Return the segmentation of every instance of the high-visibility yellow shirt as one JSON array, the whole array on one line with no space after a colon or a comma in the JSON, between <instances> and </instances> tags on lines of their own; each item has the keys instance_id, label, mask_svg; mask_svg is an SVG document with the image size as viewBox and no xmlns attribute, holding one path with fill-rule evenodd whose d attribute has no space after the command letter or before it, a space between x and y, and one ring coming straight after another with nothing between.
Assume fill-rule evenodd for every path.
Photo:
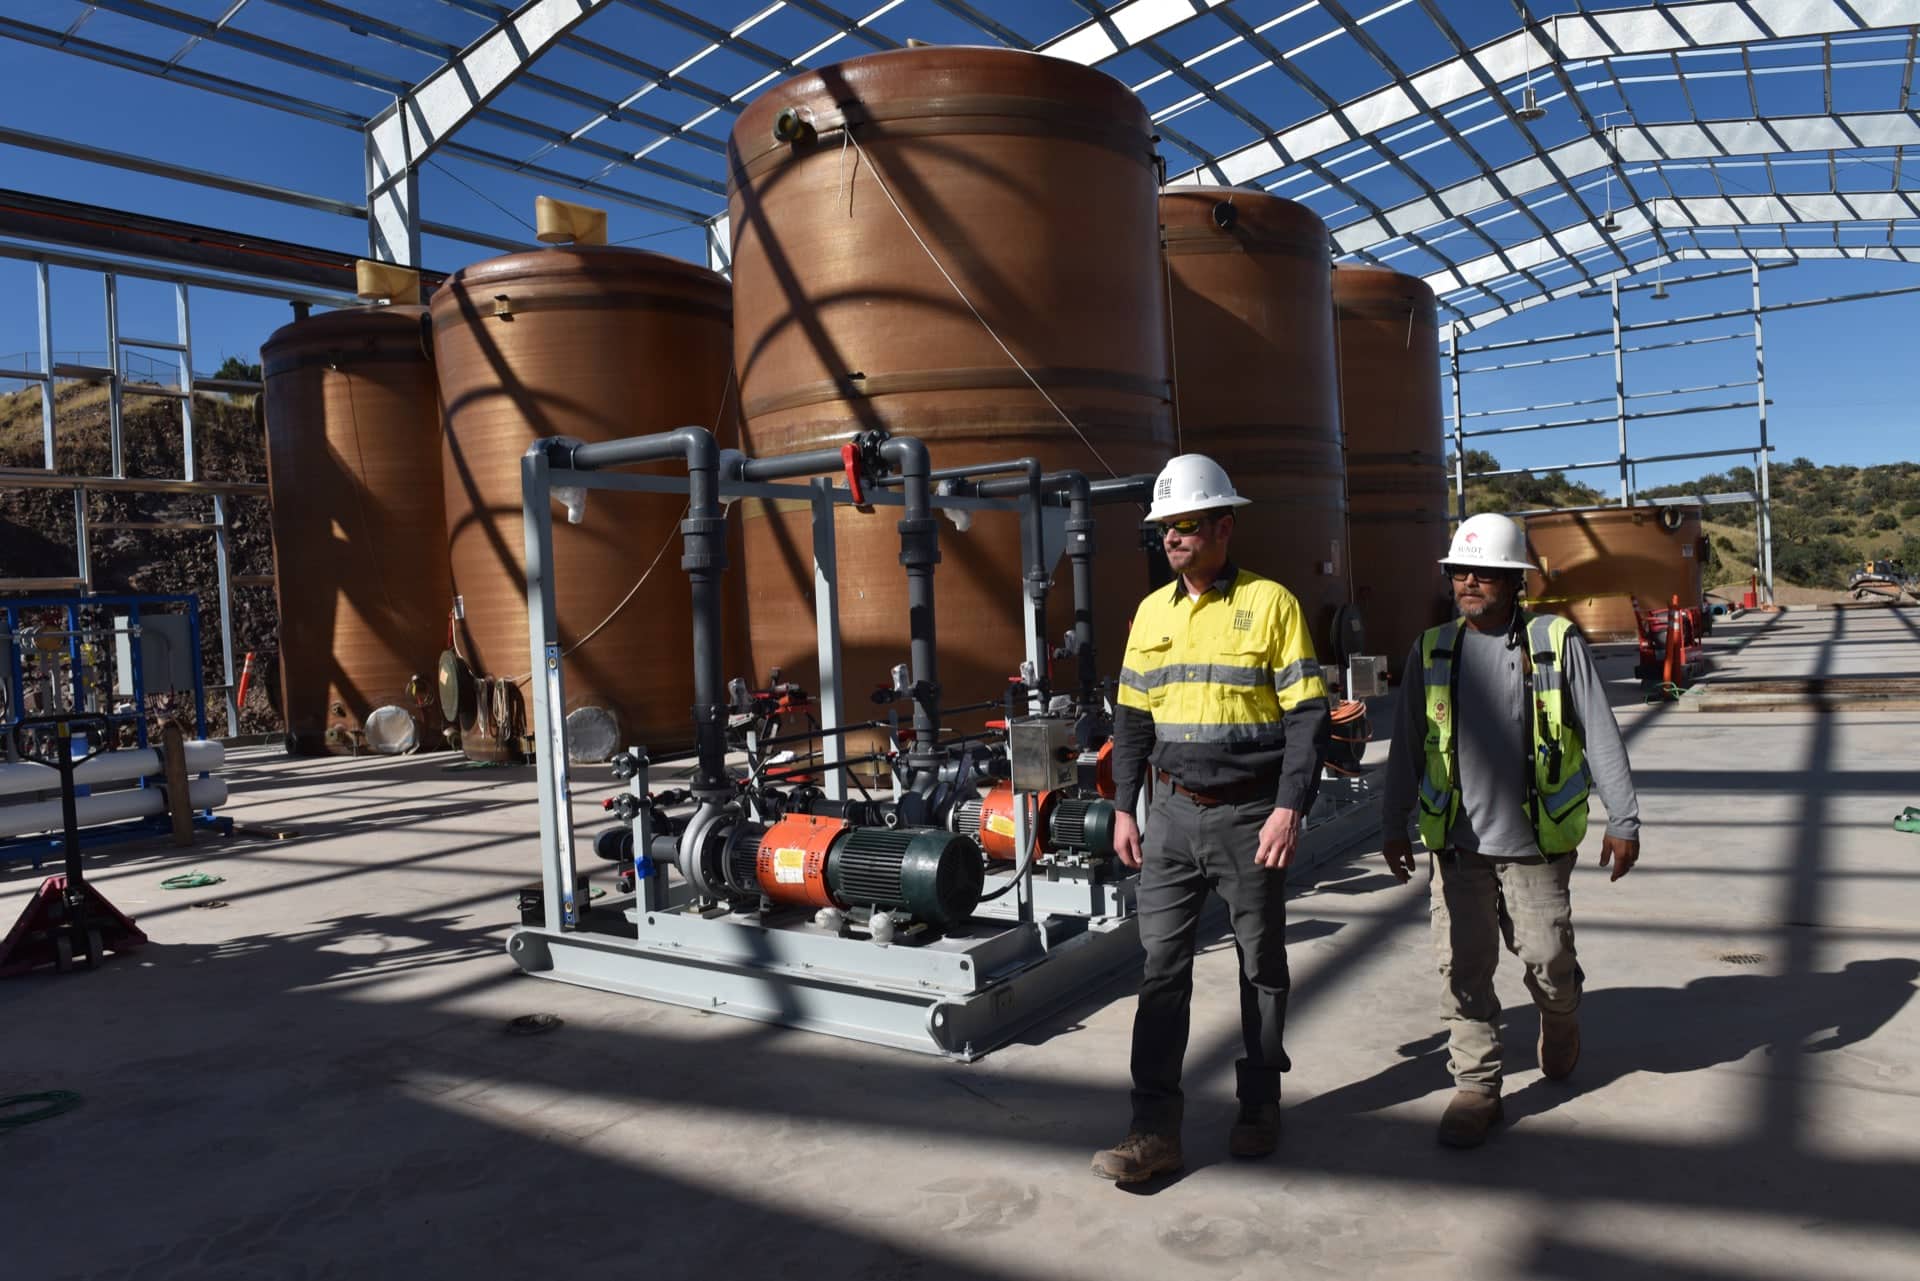
<instances>
[{"instance_id":1,"label":"high-visibility yellow shirt","mask_svg":"<svg viewBox=\"0 0 1920 1281\"><path fill-rule=\"evenodd\" d=\"M1309 711L1324 719L1328 704L1328 691L1297 599L1279 583L1231 565L1198 599L1190 596L1182 579L1142 600L1131 625L1117 696L1118 707L1152 718L1152 763L1190 787L1203 788L1273 777L1281 772L1288 713ZM1311 753L1311 743L1296 746Z\"/></svg>"}]
</instances>

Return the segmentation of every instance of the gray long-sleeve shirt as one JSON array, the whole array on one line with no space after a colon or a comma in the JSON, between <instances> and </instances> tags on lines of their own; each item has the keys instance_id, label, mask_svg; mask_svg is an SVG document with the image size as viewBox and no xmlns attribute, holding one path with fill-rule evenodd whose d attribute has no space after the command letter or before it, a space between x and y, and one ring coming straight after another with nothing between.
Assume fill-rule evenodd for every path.
<instances>
[{"instance_id":1,"label":"gray long-sleeve shirt","mask_svg":"<svg viewBox=\"0 0 1920 1281\"><path fill-rule=\"evenodd\" d=\"M1520 650L1503 635L1488 635L1467 627L1461 635L1455 720L1462 806L1448 836L1447 846L1498 858L1524 857L1539 853L1528 808L1525 766L1530 754ZM1576 634L1567 639L1563 673L1570 715L1582 741L1594 791L1607 809L1607 835L1637 840L1639 829L1638 806L1624 745L1586 642ZM1407 658L1382 799L1382 829L1387 834L1406 833L1417 802L1418 777L1424 762L1425 694L1419 642Z\"/></svg>"}]
</instances>

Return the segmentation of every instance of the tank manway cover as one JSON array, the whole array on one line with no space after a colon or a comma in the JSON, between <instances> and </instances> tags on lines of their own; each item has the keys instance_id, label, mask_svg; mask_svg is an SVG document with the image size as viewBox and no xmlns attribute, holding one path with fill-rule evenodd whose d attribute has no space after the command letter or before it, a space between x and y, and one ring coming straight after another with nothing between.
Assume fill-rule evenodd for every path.
<instances>
[{"instance_id":1,"label":"tank manway cover","mask_svg":"<svg viewBox=\"0 0 1920 1281\"><path fill-rule=\"evenodd\" d=\"M386 704L372 711L363 723L363 730L369 747L378 754L397 755L411 753L418 748L418 728L414 717L405 709L395 704Z\"/></svg>"},{"instance_id":2,"label":"tank manway cover","mask_svg":"<svg viewBox=\"0 0 1920 1281\"><path fill-rule=\"evenodd\" d=\"M566 718L568 740L567 755L573 763L601 763L612 757L619 744L618 722L609 710L596 706L582 706L569 713Z\"/></svg>"}]
</instances>

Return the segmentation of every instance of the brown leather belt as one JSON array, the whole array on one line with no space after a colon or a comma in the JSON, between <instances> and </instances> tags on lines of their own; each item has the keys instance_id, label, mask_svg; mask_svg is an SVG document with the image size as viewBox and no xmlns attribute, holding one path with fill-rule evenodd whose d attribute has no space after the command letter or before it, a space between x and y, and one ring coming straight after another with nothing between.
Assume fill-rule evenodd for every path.
<instances>
[{"instance_id":1,"label":"brown leather belt","mask_svg":"<svg viewBox=\"0 0 1920 1281\"><path fill-rule=\"evenodd\" d=\"M1276 789L1276 783L1253 780L1204 791L1190 788L1180 783L1167 772L1156 768L1154 772L1158 782L1204 807L1242 804L1264 799L1273 800Z\"/></svg>"}]
</instances>

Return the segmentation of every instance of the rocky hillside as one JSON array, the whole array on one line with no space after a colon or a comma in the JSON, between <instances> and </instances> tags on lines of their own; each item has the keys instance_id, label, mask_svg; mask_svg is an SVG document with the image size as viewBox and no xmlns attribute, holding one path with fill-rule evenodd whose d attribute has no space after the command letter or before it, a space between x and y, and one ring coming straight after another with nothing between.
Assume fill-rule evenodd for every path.
<instances>
[{"instance_id":1,"label":"rocky hillside","mask_svg":"<svg viewBox=\"0 0 1920 1281\"><path fill-rule=\"evenodd\" d=\"M1920 570L1920 463L1904 462L1866 467L1816 465L1804 457L1772 466L1775 579L1805 587L1843 589L1852 570L1871 558L1901 559L1910 570ZM1753 560L1756 541L1754 507L1742 505L1712 508L1707 526L1719 564L1731 569L1728 579L1743 579ZM1740 467L1696 481L1699 490L1736 490L1756 487L1749 468ZM1648 491L1650 497L1694 491L1695 487L1668 487Z\"/></svg>"},{"instance_id":2,"label":"rocky hillside","mask_svg":"<svg viewBox=\"0 0 1920 1281\"><path fill-rule=\"evenodd\" d=\"M97 528L121 522L211 521L211 497L94 492L87 499L94 584L101 592L196 593L204 629L211 638L217 629L218 605L215 547L210 531ZM77 572L73 497L71 491L0 486L0 577L69 578ZM196 395L193 410L197 465L200 477L264 482L266 475L264 439L255 421L250 398ZM56 387L56 468L64 474L107 475L111 468L106 388L66 381ZM182 468L180 401L140 394L130 387L123 398L123 438L129 477L179 478ZM44 465L39 387L31 386L0 397L0 466L38 469ZM266 499L237 497L228 501L230 564L235 576L271 575L272 561ZM271 588L233 589L236 669L249 649L264 658L276 650L276 606ZM281 724L268 696L273 684L271 665L256 660L254 685L241 716L240 733L272 732ZM208 644L204 675L210 684L221 681L217 644ZM226 733L218 706L209 700L214 733Z\"/></svg>"},{"instance_id":3,"label":"rocky hillside","mask_svg":"<svg viewBox=\"0 0 1920 1281\"><path fill-rule=\"evenodd\" d=\"M1852 570L1871 558L1900 558L1910 570L1920 570L1920 461L1870 466L1817 466L1804 457L1772 467L1776 581L1808 589L1843 590ZM1606 493L1557 473L1521 474L1469 482L1470 512L1595 505L1609 502ZM1745 585L1754 563L1756 536L1753 504L1709 507L1704 524L1714 552L1708 567L1709 586ZM1687 483L1643 490L1647 498L1758 489L1750 468L1737 467ZM1467 460L1469 471L1497 470L1501 464L1489 452L1469 450Z\"/></svg>"}]
</instances>

